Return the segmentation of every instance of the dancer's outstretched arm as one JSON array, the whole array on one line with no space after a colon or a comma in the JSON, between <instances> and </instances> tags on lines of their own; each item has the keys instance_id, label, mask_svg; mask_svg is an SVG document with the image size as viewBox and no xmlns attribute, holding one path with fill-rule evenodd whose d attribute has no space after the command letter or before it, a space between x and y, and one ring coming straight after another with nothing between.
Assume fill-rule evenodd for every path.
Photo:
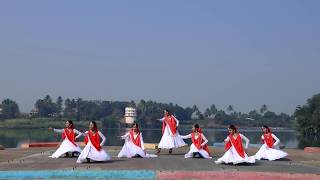
<instances>
[{"instance_id":1,"label":"dancer's outstretched arm","mask_svg":"<svg viewBox=\"0 0 320 180\"><path fill-rule=\"evenodd\" d=\"M230 141L229 135L224 141L226 143Z\"/></svg>"},{"instance_id":2,"label":"dancer's outstretched arm","mask_svg":"<svg viewBox=\"0 0 320 180\"><path fill-rule=\"evenodd\" d=\"M262 134L261 139L262 144L265 144L264 138L264 134L263 136Z\"/></svg>"},{"instance_id":3,"label":"dancer's outstretched arm","mask_svg":"<svg viewBox=\"0 0 320 180\"><path fill-rule=\"evenodd\" d=\"M74 138L76 139L80 138L83 134L83 133L75 129L73 129L74 133L78 135Z\"/></svg>"},{"instance_id":4,"label":"dancer's outstretched arm","mask_svg":"<svg viewBox=\"0 0 320 180\"><path fill-rule=\"evenodd\" d=\"M53 128L52 130L57 133L63 133L64 129L57 129Z\"/></svg>"},{"instance_id":5,"label":"dancer's outstretched arm","mask_svg":"<svg viewBox=\"0 0 320 180\"><path fill-rule=\"evenodd\" d=\"M99 130L98 133L100 137L102 140L100 144L100 146L103 146L105 144L106 138Z\"/></svg>"},{"instance_id":6,"label":"dancer's outstretched arm","mask_svg":"<svg viewBox=\"0 0 320 180\"><path fill-rule=\"evenodd\" d=\"M129 132L128 131L125 135L121 136L121 139L125 139L129 136Z\"/></svg>"},{"instance_id":7,"label":"dancer's outstretched arm","mask_svg":"<svg viewBox=\"0 0 320 180\"><path fill-rule=\"evenodd\" d=\"M180 138L185 139L190 139L191 138L191 134L187 134L189 135L186 135L182 136L184 135L179 135Z\"/></svg>"},{"instance_id":8,"label":"dancer's outstretched arm","mask_svg":"<svg viewBox=\"0 0 320 180\"><path fill-rule=\"evenodd\" d=\"M144 151L145 150L143 138L142 133L140 133L140 141L141 147Z\"/></svg>"},{"instance_id":9,"label":"dancer's outstretched arm","mask_svg":"<svg viewBox=\"0 0 320 180\"><path fill-rule=\"evenodd\" d=\"M177 128L179 125L179 120L174 116L176 123Z\"/></svg>"},{"instance_id":10,"label":"dancer's outstretched arm","mask_svg":"<svg viewBox=\"0 0 320 180\"><path fill-rule=\"evenodd\" d=\"M240 134L241 138L246 142L245 147L245 149L248 149L250 141L247 137L242 134Z\"/></svg>"},{"instance_id":11,"label":"dancer's outstretched arm","mask_svg":"<svg viewBox=\"0 0 320 180\"><path fill-rule=\"evenodd\" d=\"M206 137L205 137L203 133L202 135L201 133L202 139L205 141L200 145L203 146L208 143L208 141Z\"/></svg>"},{"instance_id":12,"label":"dancer's outstretched arm","mask_svg":"<svg viewBox=\"0 0 320 180\"><path fill-rule=\"evenodd\" d=\"M273 133L272 136L276 141L274 144L274 146L276 146L280 143L280 139L278 137L277 139L277 135L276 137Z\"/></svg>"}]
</instances>

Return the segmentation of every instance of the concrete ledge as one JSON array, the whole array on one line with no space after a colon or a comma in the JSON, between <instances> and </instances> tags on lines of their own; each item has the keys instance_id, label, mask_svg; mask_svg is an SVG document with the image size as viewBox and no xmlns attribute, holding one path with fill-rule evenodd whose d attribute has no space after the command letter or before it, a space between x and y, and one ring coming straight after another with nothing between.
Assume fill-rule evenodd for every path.
<instances>
[{"instance_id":1,"label":"concrete ledge","mask_svg":"<svg viewBox=\"0 0 320 180\"><path fill-rule=\"evenodd\" d=\"M158 144L156 143L144 143L144 147L147 149L158 149ZM190 147L187 145L183 146L181 147Z\"/></svg>"},{"instance_id":2,"label":"concrete ledge","mask_svg":"<svg viewBox=\"0 0 320 180\"><path fill-rule=\"evenodd\" d=\"M25 143L21 145L21 148L29 148L44 147L57 147L62 143L60 142L38 142L36 143ZM76 142L76 144L78 144L80 146L85 146L84 142Z\"/></svg>"},{"instance_id":3,"label":"concrete ledge","mask_svg":"<svg viewBox=\"0 0 320 180\"><path fill-rule=\"evenodd\" d=\"M27 148L45 147L56 147L60 146L61 142L36 142L32 143L25 143L20 145L20 147L24 149ZM147 149L156 149L158 148L158 144L156 143L144 143L144 147ZM83 142L77 142L75 143L79 145L79 146L84 147L85 145L85 143ZM0 151L1 149L1 144L0 146ZM186 146L187 148L187 145Z\"/></svg>"},{"instance_id":4,"label":"concrete ledge","mask_svg":"<svg viewBox=\"0 0 320 180\"><path fill-rule=\"evenodd\" d=\"M31 148L48 147L56 147L60 146L61 142L37 142L33 143L27 143L21 144L21 146L20 147L24 149L27 148ZM148 149L157 149L158 145L159 144L151 143L144 143L145 148ZM83 142L77 142L75 143L79 145L79 146L84 147L85 145L85 143ZM0 146L0 151L1 149L1 144Z\"/></svg>"},{"instance_id":5,"label":"concrete ledge","mask_svg":"<svg viewBox=\"0 0 320 180\"><path fill-rule=\"evenodd\" d=\"M157 149L158 148L158 144L152 143L144 143L144 147L147 149Z\"/></svg>"},{"instance_id":6,"label":"concrete ledge","mask_svg":"<svg viewBox=\"0 0 320 180\"><path fill-rule=\"evenodd\" d=\"M304 150L305 152L312 153L320 153L320 147L305 147Z\"/></svg>"}]
</instances>

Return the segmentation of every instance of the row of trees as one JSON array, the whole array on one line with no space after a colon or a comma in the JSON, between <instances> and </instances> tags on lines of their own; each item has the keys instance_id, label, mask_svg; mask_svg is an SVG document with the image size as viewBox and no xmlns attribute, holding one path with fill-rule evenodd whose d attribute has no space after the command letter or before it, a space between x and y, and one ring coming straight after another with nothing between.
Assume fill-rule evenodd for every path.
<instances>
[{"instance_id":1,"label":"row of trees","mask_svg":"<svg viewBox=\"0 0 320 180\"><path fill-rule=\"evenodd\" d=\"M225 125L234 124L250 126L259 126L265 124L272 126L283 126L288 127L292 125L292 117L283 113L279 114L269 111L267 105L262 105L260 109L251 111L248 113L236 112L232 105L227 106L226 111L219 109L213 104L202 113L196 105L192 107L187 107L185 108L173 103L161 103L153 101L148 101L142 100L136 104L134 101L110 101L88 100L83 100L82 98L72 99L68 98L64 100L60 95L55 101L48 94L47 96L36 101L35 106L36 111L31 115L34 117L45 117L66 118L78 121L100 120L107 123L114 123L119 122L119 120L123 118L125 107L131 106L132 107L136 107L138 116L137 118L140 123L144 126L152 127L161 125L158 123L154 123L155 120L160 118L163 114L163 109L168 109L172 111L176 117L182 121L188 122L199 121L206 121L218 125ZM13 100L4 100L3 111L7 112L8 106L12 108L16 106L17 111L9 111L12 113L5 113L6 115L1 117L2 119L9 118L14 118L19 116L19 107Z\"/></svg>"},{"instance_id":2,"label":"row of trees","mask_svg":"<svg viewBox=\"0 0 320 180\"><path fill-rule=\"evenodd\" d=\"M72 119L76 121L86 121L93 120L112 121L116 122L123 117L125 107L135 105L134 102L104 101L100 101L94 100L96 101L83 100L82 98L72 99L68 98L64 100L59 96L56 101L53 101L51 97L48 95L42 99L37 100L35 104L35 109L36 107L37 113L32 114L32 117L51 117Z\"/></svg>"},{"instance_id":3,"label":"row of trees","mask_svg":"<svg viewBox=\"0 0 320 180\"><path fill-rule=\"evenodd\" d=\"M290 115L283 113L277 114L273 112L269 111L268 111L264 113L258 113L258 111L257 110L253 110L248 113L234 112L228 114L222 110L219 110L214 114L208 117L207 119L212 120L217 124L224 125L235 124L245 126L259 126L266 125L276 127L291 127L293 124L293 119Z\"/></svg>"},{"instance_id":4,"label":"row of trees","mask_svg":"<svg viewBox=\"0 0 320 180\"><path fill-rule=\"evenodd\" d=\"M247 113L236 112L232 105L229 105L226 110L218 110L214 104L207 108L203 114L196 105L184 108L176 104L170 103L160 103L153 101L148 101L142 100L137 104L133 101L129 102L109 101L90 101L79 98L75 99L70 99L68 98L64 100L60 97L54 102L48 94L45 98L37 100L35 106L38 110L38 116L43 117L51 117L49 116L70 118L76 120L101 120L105 122L118 122L123 116L125 107L130 106L137 108L138 116L138 120L142 125L150 127L158 126L161 123L154 123L154 121L163 115L163 109L170 109L178 119L189 122L191 121L206 120L214 123L218 125L222 125L235 124L253 126L259 126L266 124L273 126L284 126L288 127L292 125L292 117L283 113L279 114L269 111L267 105L262 105L260 109L251 111Z\"/></svg>"}]
</instances>

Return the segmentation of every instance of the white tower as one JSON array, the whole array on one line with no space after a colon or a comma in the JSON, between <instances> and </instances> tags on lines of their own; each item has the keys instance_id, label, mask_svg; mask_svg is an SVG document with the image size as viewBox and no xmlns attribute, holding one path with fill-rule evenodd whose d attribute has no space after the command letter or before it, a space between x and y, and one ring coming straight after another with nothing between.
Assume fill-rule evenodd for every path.
<instances>
[{"instance_id":1,"label":"white tower","mask_svg":"<svg viewBox=\"0 0 320 180\"><path fill-rule=\"evenodd\" d=\"M132 124L136 119L137 115L136 108L130 107L126 107L125 110L125 123L128 124Z\"/></svg>"}]
</instances>

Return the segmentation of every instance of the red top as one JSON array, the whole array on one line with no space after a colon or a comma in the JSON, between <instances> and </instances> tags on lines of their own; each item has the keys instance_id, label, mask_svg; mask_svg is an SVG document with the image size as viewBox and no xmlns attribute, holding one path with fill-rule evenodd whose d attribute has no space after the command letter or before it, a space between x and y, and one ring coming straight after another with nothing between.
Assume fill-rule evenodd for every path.
<instances>
[{"instance_id":1,"label":"red top","mask_svg":"<svg viewBox=\"0 0 320 180\"><path fill-rule=\"evenodd\" d=\"M176 134L177 126L177 124L174 116L170 115L168 116L163 117L165 118L162 124L162 132L163 134L166 126L167 125L168 125L170 129L174 136Z\"/></svg>"},{"instance_id":2,"label":"red top","mask_svg":"<svg viewBox=\"0 0 320 180\"><path fill-rule=\"evenodd\" d=\"M73 144L76 146L77 146L75 142L75 134L73 130L74 129L70 129L64 128L62 135L62 139L64 140L66 138Z\"/></svg>"},{"instance_id":3,"label":"red top","mask_svg":"<svg viewBox=\"0 0 320 180\"><path fill-rule=\"evenodd\" d=\"M202 137L202 133L198 133L198 137L196 140L195 135L195 133L193 133L195 132L191 133L191 136L192 142L196 147L198 150L203 149L210 155L209 149L207 144L206 144L202 147L201 145L204 141Z\"/></svg>"},{"instance_id":4,"label":"red top","mask_svg":"<svg viewBox=\"0 0 320 180\"><path fill-rule=\"evenodd\" d=\"M132 129L130 132L130 140L137 146L141 148L140 133L139 131L136 138L134 138L134 132Z\"/></svg>"},{"instance_id":5,"label":"red top","mask_svg":"<svg viewBox=\"0 0 320 180\"><path fill-rule=\"evenodd\" d=\"M245 153L242 145L242 139L239 133L235 139L234 136L230 134L229 137L230 141L229 139L229 143L228 141L225 146L226 150L229 150L231 147L232 146L236 149L237 153L243 158L245 157Z\"/></svg>"},{"instance_id":6,"label":"red top","mask_svg":"<svg viewBox=\"0 0 320 180\"><path fill-rule=\"evenodd\" d=\"M264 134L263 137L264 137L264 141L269 148L272 148L274 144L274 140L271 133L267 133L269 134Z\"/></svg>"},{"instance_id":7,"label":"red top","mask_svg":"<svg viewBox=\"0 0 320 180\"><path fill-rule=\"evenodd\" d=\"M101 150L100 139L98 132L97 130L96 133L94 133L90 131L88 131L88 134L85 138L85 144L87 144L89 140L88 138L90 138L90 141L95 148L99 151Z\"/></svg>"}]
</instances>

